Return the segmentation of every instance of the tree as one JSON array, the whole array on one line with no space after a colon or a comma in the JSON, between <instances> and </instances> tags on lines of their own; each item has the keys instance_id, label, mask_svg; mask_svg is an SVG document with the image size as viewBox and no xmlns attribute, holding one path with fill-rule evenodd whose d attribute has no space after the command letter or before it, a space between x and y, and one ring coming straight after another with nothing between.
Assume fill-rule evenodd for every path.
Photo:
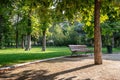
<instances>
[{"instance_id":1,"label":"tree","mask_svg":"<svg viewBox=\"0 0 120 80\"><path fill-rule=\"evenodd\" d=\"M32 17L34 13L34 8L36 7L35 3L36 5L35 1L28 0L24 0L24 1L23 5L24 3L23 7L24 11L24 15L27 20L26 19L27 24L26 31L26 44L25 51L27 51L31 49L31 40L32 26Z\"/></svg>"},{"instance_id":2,"label":"tree","mask_svg":"<svg viewBox=\"0 0 120 80\"><path fill-rule=\"evenodd\" d=\"M52 1L51 0L47 1L41 0L41 1L36 9L36 10L38 13L37 14L39 18L38 18L41 31L43 36L42 39L42 51L46 51L46 35L47 29L51 26L52 22L51 24L52 21L51 20L52 14L52 10L51 5ZM40 5L42 6L39 6Z\"/></svg>"},{"instance_id":3,"label":"tree","mask_svg":"<svg viewBox=\"0 0 120 80\"><path fill-rule=\"evenodd\" d=\"M81 21L92 15L93 15L93 13L88 10L90 10L94 7L94 17L92 17L89 19L94 18L94 54L95 64L102 64L102 54L101 49L102 45L101 40L100 21L100 7L101 1L104 7L105 7L107 2L107 6L109 2L110 4L114 4L110 2L114 0L104 0L105 1L99 0L39 0L19 0L17 1L21 1L24 9L22 12L24 13L23 15L25 16L27 20L26 21L27 25L26 29L28 40L26 41L28 41L27 45L26 50L30 50L31 46L31 42L32 24L32 20L31 18L33 14L37 14L37 17L39 21L39 25L43 35L43 45L42 50L45 51L46 47L46 34L47 30L50 26L51 22L54 22L55 20L55 23L61 21L68 21L72 23L77 15L76 14L83 16L80 20ZM1 4L0 6L0 10L4 7L7 7L5 6L6 2L8 4L9 1L11 2L11 0L5 0L4 1L0 1ZM0 20L0 24L2 21L3 13L2 16ZM53 13L54 15L54 20L53 17ZM102 14L106 14L106 11L105 13ZM88 23L90 22L89 20ZM9 4L11 5L11 3ZM6 6L8 7L8 5ZM95 7L93 6L95 5ZM102 9L104 9L103 7ZM0 14L1 16L1 12ZM115 0L116 1L118 0ZM3 5L4 3L4 6Z\"/></svg>"},{"instance_id":4,"label":"tree","mask_svg":"<svg viewBox=\"0 0 120 80\"><path fill-rule=\"evenodd\" d=\"M100 8L101 0L95 0L95 4L94 17L94 56L95 64L102 64L102 57L101 46L102 48L101 38L100 25Z\"/></svg>"},{"instance_id":5,"label":"tree","mask_svg":"<svg viewBox=\"0 0 120 80\"><path fill-rule=\"evenodd\" d=\"M5 46L5 36L4 38L5 32L6 31L5 28L6 28L4 22L5 24L5 19L2 14L1 16L0 14L0 48L6 47Z\"/></svg>"},{"instance_id":6,"label":"tree","mask_svg":"<svg viewBox=\"0 0 120 80\"><path fill-rule=\"evenodd\" d=\"M14 1L12 5L13 8L11 18L11 22L13 25L12 26L14 27L15 33L15 38L16 48L18 48L20 40L19 39L20 34L21 32L20 33L21 26L18 26L21 24L19 24L21 21L23 17L22 18L23 14L22 12L22 8L23 4L22 6L21 1L15 1L17 2Z\"/></svg>"},{"instance_id":7,"label":"tree","mask_svg":"<svg viewBox=\"0 0 120 80\"><path fill-rule=\"evenodd\" d=\"M11 10L14 8L11 7L12 1L13 0L3 0L5 1L0 1L0 5L1 3L0 8L0 48L6 47L5 46L7 42L9 46L9 38L11 34L10 29L11 25L10 27L9 18L10 14L11 16Z\"/></svg>"},{"instance_id":8,"label":"tree","mask_svg":"<svg viewBox=\"0 0 120 80\"><path fill-rule=\"evenodd\" d=\"M101 38L100 25L100 6L101 0L93 0L95 1L94 6L95 4L94 15L94 52L95 58L94 56L95 64L102 64L102 57L101 46L102 46L101 42ZM62 15L64 10L65 17L66 16L67 16L69 20L69 18L73 19L74 14L77 12L79 12L79 9L81 11L85 9L85 8L88 9L90 9L87 7L90 7L91 8L93 4L93 1L87 1L89 0L86 1L78 0L80 1L74 0L75 1L71 0L68 2L65 0L64 0L62 4L62 1L58 3L58 7L57 5L58 9L57 12L61 13L59 12L61 12ZM87 2L88 5L86 5ZM61 6L62 8L63 9L60 8ZM80 2L82 1L82 3ZM72 2L72 6L71 4Z\"/></svg>"},{"instance_id":9,"label":"tree","mask_svg":"<svg viewBox=\"0 0 120 80\"><path fill-rule=\"evenodd\" d=\"M28 23L27 27L26 40L26 46L25 51L27 51L31 49L31 35L32 29L31 31L31 26L32 22L31 24L31 18L29 13L28 18L27 25ZM30 13L31 13L31 12L30 11Z\"/></svg>"}]
</instances>

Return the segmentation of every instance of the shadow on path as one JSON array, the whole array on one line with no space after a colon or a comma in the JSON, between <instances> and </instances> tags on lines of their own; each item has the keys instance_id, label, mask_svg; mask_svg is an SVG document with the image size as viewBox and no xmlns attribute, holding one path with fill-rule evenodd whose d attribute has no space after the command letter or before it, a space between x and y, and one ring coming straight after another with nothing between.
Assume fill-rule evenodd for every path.
<instances>
[{"instance_id":1,"label":"shadow on path","mask_svg":"<svg viewBox=\"0 0 120 80\"><path fill-rule=\"evenodd\" d=\"M16 74L9 74L11 75L4 74L0 76L1 78L6 79L14 79L15 76L17 78L14 80L26 80L24 79L30 80L28 79L33 80L53 80L57 78L57 76L66 74L72 72L84 69L95 66L94 64L90 64L88 65L87 65L75 68L63 71L51 74L49 74L49 71L45 70L39 70L35 71L31 70L27 70ZM66 78L68 79L62 78L58 80L73 80L71 79L76 78L75 74L74 76L68 77Z\"/></svg>"}]
</instances>

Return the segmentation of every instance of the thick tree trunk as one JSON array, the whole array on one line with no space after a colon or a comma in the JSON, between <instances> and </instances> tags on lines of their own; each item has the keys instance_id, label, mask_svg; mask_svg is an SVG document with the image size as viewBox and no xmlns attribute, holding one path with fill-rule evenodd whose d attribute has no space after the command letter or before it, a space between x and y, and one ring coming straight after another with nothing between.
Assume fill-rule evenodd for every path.
<instances>
[{"instance_id":1,"label":"thick tree trunk","mask_svg":"<svg viewBox=\"0 0 120 80\"><path fill-rule=\"evenodd\" d=\"M27 51L31 49L31 35L29 34L27 34L26 39L26 47L25 51Z\"/></svg>"},{"instance_id":2,"label":"thick tree trunk","mask_svg":"<svg viewBox=\"0 0 120 80\"><path fill-rule=\"evenodd\" d=\"M43 38L42 47L42 51L45 51L46 49L46 31L43 31Z\"/></svg>"},{"instance_id":3,"label":"thick tree trunk","mask_svg":"<svg viewBox=\"0 0 120 80\"><path fill-rule=\"evenodd\" d=\"M102 0L95 0L95 9L94 18L95 16L94 21L94 56L95 64L102 64L102 57L101 46L102 48L101 38L100 25L100 1Z\"/></svg>"}]
</instances>

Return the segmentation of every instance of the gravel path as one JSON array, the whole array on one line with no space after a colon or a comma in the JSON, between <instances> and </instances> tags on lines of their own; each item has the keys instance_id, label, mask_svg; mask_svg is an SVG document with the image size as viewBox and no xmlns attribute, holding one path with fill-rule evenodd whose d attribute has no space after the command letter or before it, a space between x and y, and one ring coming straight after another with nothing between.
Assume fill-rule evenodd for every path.
<instances>
[{"instance_id":1,"label":"gravel path","mask_svg":"<svg viewBox=\"0 0 120 80\"><path fill-rule=\"evenodd\" d=\"M103 56L103 64L101 65L94 65L94 61L92 56L84 57L70 57L62 58L54 60L47 61L34 64L32 64L19 68L9 71L4 72L6 73L1 73L0 76L0 80L120 80L120 54L106 54L104 55Z\"/></svg>"}]
</instances>

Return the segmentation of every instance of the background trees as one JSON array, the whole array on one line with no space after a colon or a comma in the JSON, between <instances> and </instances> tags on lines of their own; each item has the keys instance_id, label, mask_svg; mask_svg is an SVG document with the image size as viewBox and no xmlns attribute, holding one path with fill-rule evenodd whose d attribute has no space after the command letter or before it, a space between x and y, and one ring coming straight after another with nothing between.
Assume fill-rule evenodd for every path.
<instances>
[{"instance_id":1,"label":"background trees","mask_svg":"<svg viewBox=\"0 0 120 80\"><path fill-rule=\"evenodd\" d=\"M103 0L105 1L97 0L84 0L86 1L80 0L43 0L39 1L31 0L18 0L16 1L6 0L4 1L0 1L1 5L0 6L0 34L0 45L1 49L4 46L16 45L16 48L20 45L22 44L22 48L25 48L25 50L30 50L31 48L31 44L40 45L42 46L42 51L46 51L46 43L52 43L52 45L61 46L71 44L89 44L94 45L95 53L95 62L96 64L100 64L102 63L101 58L101 52L102 42L104 47L105 42L106 43L108 34L107 33L109 30L109 37L112 37L112 42L116 43L118 44L114 46L119 46L119 35L118 33L120 29L119 28L120 18L119 5L112 1ZM100 30L102 30L103 43L102 41L101 43L101 34ZM90 40L91 43L87 43L89 42L86 40ZM115 41L113 41L114 39L118 39Z\"/></svg>"},{"instance_id":2,"label":"background trees","mask_svg":"<svg viewBox=\"0 0 120 80\"><path fill-rule=\"evenodd\" d=\"M11 24L9 20L11 12L12 8L13 9L11 5L12 4L12 0L11 1L7 0L3 0L5 1L0 1L0 5L1 3L0 8L0 48L4 48L5 46L9 46L10 45L11 33L12 33L11 31L12 27L11 29Z\"/></svg>"}]
</instances>

